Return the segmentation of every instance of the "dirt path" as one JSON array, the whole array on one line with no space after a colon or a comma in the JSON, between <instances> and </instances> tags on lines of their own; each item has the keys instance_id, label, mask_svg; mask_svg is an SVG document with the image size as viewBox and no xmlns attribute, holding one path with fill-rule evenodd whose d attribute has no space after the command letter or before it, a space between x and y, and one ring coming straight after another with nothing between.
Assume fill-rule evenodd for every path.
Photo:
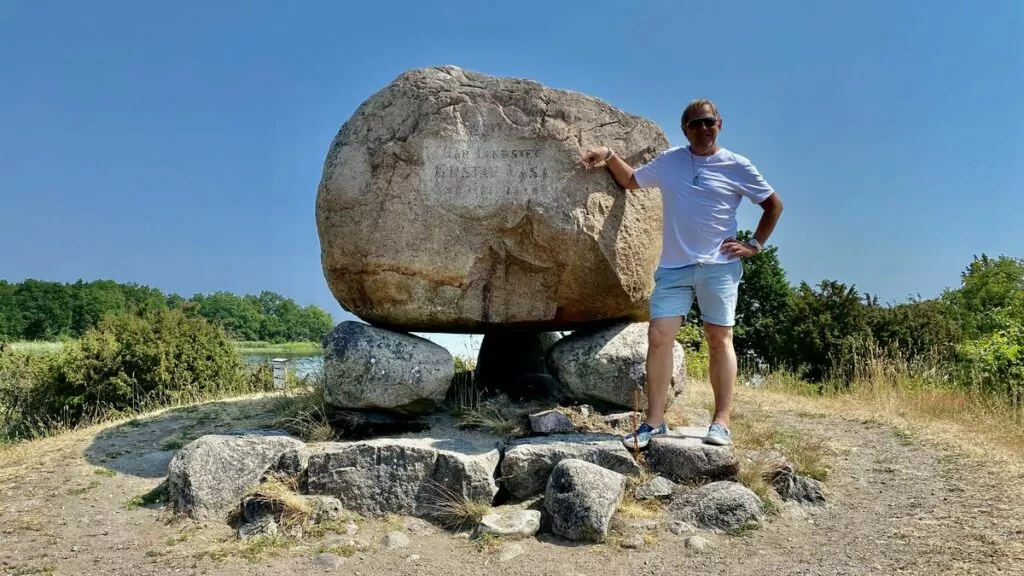
<instances>
[{"instance_id":1,"label":"dirt path","mask_svg":"<svg viewBox=\"0 0 1024 576\"><path fill-rule=\"evenodd\" d=\"M614 543L597 546L573 546L549 537L486 547L436 529L409 531L410 545L389 551L378 546L381 535L402 525L397 519L365 523L354 538L367 548L348 557L318 555L318 547L339 545L349 537L333 536L299 546L262 550L237 544L227 526L176 521L158 506L126 507L126 503L159 484L176 446L205 432L232 429L241 421L256 422L265 415L265 405L256 399L171 411L150 419L126 424L98 433L77 433L32 444L0 456L0 574L298 574L331 572L362 575L419 574L460 575L465 573L553 575L679 574L1024 574L1024 489L999 483L985 467L927 447L885 426L801 413L775 413L785 425L824 437L839 449L827 487L830 500L827 509L786 508L761 528L738 536L704 535L712 545L701 553L684 547L684 537L660 530L651 545L641 550L627 550ZM503 562L502 552L521 546L522 553Z\"/></svg>"}]
</instances>

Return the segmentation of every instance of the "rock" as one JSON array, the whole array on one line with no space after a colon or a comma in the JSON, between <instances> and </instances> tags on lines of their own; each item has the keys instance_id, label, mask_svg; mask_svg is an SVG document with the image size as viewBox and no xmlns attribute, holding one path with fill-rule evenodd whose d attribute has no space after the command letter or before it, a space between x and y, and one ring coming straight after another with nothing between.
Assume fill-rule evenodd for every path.
<instances>
[{"instance_id":1,"label":"rock","mask_svg":"<svg viewBox=\"0 0 1024 576\"><path fill-rule=\"evenodd\" d=\"M554 468L548 480L544 502L551 519L552 530L554 534L576 542L602 542L607 535L611 519L622 500L627 479L624 475L581 460L567 459L559 462Z\"/></svg>"},{"instance_id":2,"label":"rock","mask_svg":"<svg viewBox=\"0 0 1024 576\"><path fill-rule=\"evenodd\" d=\"M759 522L764 516L764 509L761 501L754 493L744 486L734 482L720 481L711 483L690 491L679 494L669 506L669 514L673 519L689 523L704 529L723 531L730 531L741 527L750 522Z\"/></svg>"},{"instance_id":3,"label":"rock","mask_svg":"<svg viewBox=\"0 0 1024 576\"><path fill-rule=\"evenodd\" d=\"M553 378L545 380L547 351L561 336L557 333L507 328L486 333L481 342L474 374L477 387L486 390L490 395L504 394L514 401L525 401L552 398L557 391L557 383Z\"/></svg>"},{"instance_id":4,"label":"rock","mask_svg":"<svg viewBox=\"0 0 1024 576\"><path fill-rule=\"evenodd\" d=\"M640 549L644 547L645 543L642 535L637 534L633 534L624 538L622 541L621 546L628 549Z\"/></svg>"},{"instance_id":5,"label":"rock","mask_svg":"<svg viewBox=\"0 0 1024 576\"><path fill-rule=\"evenodd\" d=\"M264 516L255 521L247 522L237 529L237 537L242 540L246 540L260 536L275 537L278 533L278 527L274 519L270 516Z\"/></svg>"},{"instance_id":6,"label":"rock","mask_svg":"<svg viewBox=\"0 0 1024 576\"><path fill-rule=\"evenodd\" d=\"M628 433L634 431L644 419L642 413L630 411L631 412L620 412L603 416L602 419L606 425L614 429Z\"/></svg>"},{"instance_id":7,"label":"rock","mask_svg":"<svg viewBox=\"0 0 1024 576\"><path fill-rule=\"evenodd\" d=\"M406 547L410 544L410 539L403 533L396 530L385 535L381 543L384 548L389 550Z\"/></svg>"},{"instance_id":8,"label":"rock","mask_svg":"<svg viewBox=\"0 0 1024 576\"><path fill-rule=\"evenodd\" d=\"M551 472L558 463L565 459L575 459L585 461L623 474L634 475L639 473L640 467L619 440L615 436L590 434L586 435L558 435L517 440L508 447L501 462L501 472L502 484L513 498L522 500L543 492Z\"/></svg>"},{"instance_id":9,"label":"rock","mask_svg":"<svg viewBox=\"0 0 1024 576\"><path fill-rule=\"evenodd\" d=\"M534 510L521 510L510 515L498 513L494 513L484 516L475 531L474 537L478 538L488 534L509 539L516 539L536 536L539 530L542 516L540 511Z\"/></svg>"},{"instance_id":10,"label":"rock","mask_svg":"<svg viewBox=\"0 0 1024 576\"><path fill-rule=\"evenodd\" d=\"M503 563L508 561L523 554L525 551L522 545L517 543L507 543L503 545L499 554L499 562Z\"/></svg>"},{"instance_id":11,"label":"rock","mask_svg":"<svg viewBox=\"0 0 1024 576\"><path fill-rule=\"evenodd\" d=\"M391 411L401 413L420 413L432 411L443 401L454 374L454 359L445 348L421 337L395 332L353 321L347 321L339 324L324 340L324 366L325 400L330 405L347 409Z\"/></svg>"},{"instance_id":12,"label":"rock","mask_svg":"<svg viewBox=\"0 0 1024 576\"><path fill-rule=\"evenodd\" d=\"M382 516L390 513L432 518L443 514L438 504L452 497L491 502L497 492L494 475L499 459L498 449L476 446L454 440L439 442L430 438L387 438L347 443L327 443L322 451L311 455L307 472L307 488L310 494L326 494L338 497L346 509L365 515ZM436 448L439 443L444 449Z\"/></svg>"},{"instance_id":13,"label":"rock","mask_svg":"<svg viewBox=\"0 0 1024 576\"><path fill-rule=\"evenodd\" d=\"M416 554L413 554L406 558L406 563L411 563L416 562L420 560L420 556Z\"/></svg>"},{"instance_id":14,"label":"rock","mask_svg":"<svg viewBox=\"0 0 1024 576\"><path fill-rule=\"evenodd\" d=\"M661 476L658 476L635 488L634 497L638 500L647 500L667 498L671 497L675 486L673 482Z\"/></svg>"},{"instance_id":15,"label":"rock","mask_svg":"<svg viewBox=\"0 0 1024 576\"><path fill-rule=\"evenodd\" d=\"M345 559L338 555L331 553L321 553L314 556L313 562L316 567L328 571L336 570L342 567L345 563Z\"/></svg>"},{"instance_id":16,"label":"rock","mask_svg":"<svg viewBox=\"0 0 1024 576\"><path fill-rule=\"evenodd\" d=\"M822 484L816 480L795 474L787 470L780 470L771 482L773 487L783 500L819 506L826 505L826 500L822 488Z\"/></svg>"},{"instance_id":17,"label":"rock","mask_svg":"<svg viewBox=\"0 0 1024 576\"><path fill-rule=\"evenodd\" d=\"M618 324L598 329L577 331L553 344L548 356L548 370L562 385L562 394L569 398L603 407L633 409L647 406L646 387L647 323ZM675 399L683 390L685 379L684 353L681 344L673 342L673 374L668 396L668 406L672 405Z\"/></svg>"},{"instance_id":18,"label":"rock","mask_svg":"<svg viewBox=\"0 0 1024 576\"><path fill-rule=\"evenodd\" d=\"M710 546L710 542L706 539L698 535L692 535L687 538L685 542L685 547L696 552L701 552Z\"/></svg>"},{"instance_id":19,"label":"rock","mask_svg":"<svg viewBox=\"0 0 1024 576\"><path fill-rule=\"evenodd\" d=\"M509 324L541 330L571 329L588 322L621 319L644 320L660 248L661 198L656 192L624 194L606 170L587 170L578 165L582 151L593 145L609 145L634 167L648 161L670 146L663 132L653 122L615 109L601 100L576 92L550 89L534 81L494 77L447 66L408 70L361 104L336 135L326 156L316 200L316 215L324 277L341 307L368 322L393 329L433 332L484 332Z\"/></svg>"},{"instance_id":20,"label":"rock","mask_svg":"<svg viewBox=\"0 0 1024 576\"><path fill-rule=\"evenodd\" d=\"M318 523L334 521L341 519L344 511L341 503L339 499L331 496L313 495L307 495L302 497L312 510L311 519L314 523Z\"/></svg>"},{"instance_id":21,"label":"rock","mask_svg":"<svg viewBox=\"0 0 1024 576\"><path fill-rule=\"evenodd\" d=\"M679 521L672 521L669 526L669 531L675 535L679 535L691 533L696 532L697 529L692 525L687 522Z\"/></svg>"},{"instance_id":22,"label":"rock","mask_svg":"<svg viewBox=\"0 0 1024 576\"><path fill-rule=\"evenodd\" d=\"M529 418L531 429L534 433L543 434L551 434L570 433L576 429L573 424L566 415L556 410L546 410L535 414L531 414Z\"/></svg>"},{"instance_id":23,"label":"rock","mask_svg":"<svg viewBox=\"0 0 1024 576\"><path fill-rule=\"evenodd\" d=\"M651 440L647 450L646 462L650 470L676 482L710 479L714 480L732 478L738 473L738 464L731 448L704 444L700 439L691 437L657 436Z\"/></svg>"},{"instance_id":24,"label":"rock","mask_svg":"<svg viewBox=\"0 0 1024 576\"><path fill-rule=\"evenodd\" d=\"M238 505L241 499L250 489L258 484L266 471L277 462L282 454L291 449L302 449L304 445L303 441L287 436L258 436L205 435L185 446L177 453L168 466L168 485L170 501L175 511L198 520L222 517Z\"/></svg>"}]
</instances>

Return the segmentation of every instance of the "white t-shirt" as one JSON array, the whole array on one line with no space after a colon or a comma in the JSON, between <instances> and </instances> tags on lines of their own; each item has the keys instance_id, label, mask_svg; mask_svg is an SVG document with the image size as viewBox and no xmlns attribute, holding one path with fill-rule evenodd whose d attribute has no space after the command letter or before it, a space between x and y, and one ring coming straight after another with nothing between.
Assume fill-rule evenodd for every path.
<instances>
[{"instance_id":1,"label":"white t-shirt","mask_svg":"<svg viewBox=\"0 0 1024 576\"><path fill-rule=\"evenodd\" d=\"M635 170L634 177L641 188L659 187L663 200L663 221L662 248L659 266L671 268L700 263L727 263L737 259L721 252L720 247L725 240L736 237L737 229L736 212L743 196L758 204L768 198L774 191L747 158L722 148L710 156L693 155L688 147L680 146L665 151L647 164Z\"/></svg>"}]
</instances>

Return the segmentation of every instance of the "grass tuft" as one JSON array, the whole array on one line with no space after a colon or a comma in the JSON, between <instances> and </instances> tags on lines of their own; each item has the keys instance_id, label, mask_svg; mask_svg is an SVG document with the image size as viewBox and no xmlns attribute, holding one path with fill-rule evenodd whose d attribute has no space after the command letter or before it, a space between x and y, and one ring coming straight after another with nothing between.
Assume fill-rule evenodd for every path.
<instances>
[{"instance_id":1,"label":"grass tuft","mask_svg":"<svg viewBox=\"0 0 1024 576\"><path fill-rule=\"evenodd\" d=\"M253 499L259 502L267 508L274 511L279 527L285 530L297 526L304 527L310 523L313 510L309 504L298 492L298 479L293 477L280 478L275 476L268 476L263 482L249 491L246 495L246 499Z\"/></svg>"},{"instance_id":2,"label":"grass tuft","mask_svg":"<svg viewBox=\"0 0 1024 576\"><path fill-rule=\"evenodd\" d=\"M431 488L433 495L427 505L429 509L447 529L458 531L476 527L484 517L491 512L491 505L490 501L470 499L446 486L436 482L431 482Z\"/></svg>"}]
</instances>

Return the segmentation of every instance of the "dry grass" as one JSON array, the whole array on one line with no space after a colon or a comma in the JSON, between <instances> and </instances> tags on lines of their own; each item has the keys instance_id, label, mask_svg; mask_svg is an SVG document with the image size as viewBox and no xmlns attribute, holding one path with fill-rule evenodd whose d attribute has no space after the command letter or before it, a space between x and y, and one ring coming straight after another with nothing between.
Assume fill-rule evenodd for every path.
<instances>
[{"instance_id":1,"label":"dry grass","mask_svg":"<svg viewBox=\"0 0 1024 576\"><path fill-rule=\"evenodd\" d=\"M665 503L658 499L646 500L637 500L634 495L635 489L656 476L643 468L640 474L635 476L627 476L626 486L623 498L617 510L618 514L625 518L634 519L646 519L657 518L662 514Z\"/></svg>"},{"instance_id":2,"label":"dry grass","mask_svg":"<svg viewBox=\"0 0 1024 576\"><path fill-rule=\"evenodd\" d=\"M287 530L296 526L305 526L311 523L313 510L309 504L299 493L298 479L293 477L281 478L269 475L262 483L250 490L246 496L258 501L269 509L275 511L276 520L281 528Z\"/></svg>"},{"instance_id":3,"label":"dry grass","mask_svg":"<svg viewBox=\"0 0 1024 576\"><path fill-rule=\"evenodd\" d=\"M322 373L314 373L308 377L299 385L282 393L275 398L272 410L276 417L273 426L282 428L308 442L325 442L337 439L336 433L330 423L324 395L324 377Z\"/></svg>"},{"instance_id":4,"label":"dry grass","mask_svg":"<svg viewBox=\"0 0 1024 576\"><path fill-rule=\"evenodd\" d=\"M1024 475L1024 426L1018 423L1013 408L1006 403L974 393L943 388L918 374L911 374L896 367L878 367L864 373L845 390L827 386L820 392L788 374L775 374L766 379L763 389L740 389L737 400L769 405L776 409L815 415L835 415L854 420L880 423L891 427L907 438L934 445L998 468L1006 477L1018 482Z\"/></svg>"},{"instance_id":5,"label":"dry grass","mask_svg":"<svg viewBox=\"0 0 1024 576\"><path fill-rule=\"evenodd\" d=\"M491 501L477 500L471 499L441 484L433 482L431 488L433 494L428 507L432 513L442 524L446 528L457 531L475 527L479 524L483 517L491 512Z\"/></svg>"}]
</instances>

